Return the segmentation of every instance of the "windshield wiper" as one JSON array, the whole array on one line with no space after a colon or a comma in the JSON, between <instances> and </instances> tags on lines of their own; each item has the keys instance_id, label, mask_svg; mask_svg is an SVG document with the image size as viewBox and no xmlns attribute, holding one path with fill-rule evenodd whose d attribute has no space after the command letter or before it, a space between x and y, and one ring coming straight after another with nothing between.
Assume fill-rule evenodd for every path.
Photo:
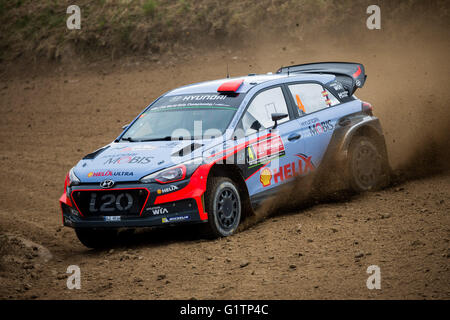
<instances>
[{"instance_id":1,"label":"windshield wiper","mask_svg":"<svg viewBox=\"0 0 450 320\"><path fill-rule=\"evenodd\" d=\"M146 139L139 140L139 142L157 141L171 141L172 139L172 137L170 136L166 136L164 137L160 137L156 138Z\"/></svg>"},{"instance_id":2,"label":"windshield wiper","mask_svg":"<svg viewBox=\"0 0 450 320\"><path fill-rule=\"evenodd\" d=\"M130 137L123 138L123 137L119 140L122 140L132 142L138 142L138 140L135 140Z\"/></svg>"}]
</instances>

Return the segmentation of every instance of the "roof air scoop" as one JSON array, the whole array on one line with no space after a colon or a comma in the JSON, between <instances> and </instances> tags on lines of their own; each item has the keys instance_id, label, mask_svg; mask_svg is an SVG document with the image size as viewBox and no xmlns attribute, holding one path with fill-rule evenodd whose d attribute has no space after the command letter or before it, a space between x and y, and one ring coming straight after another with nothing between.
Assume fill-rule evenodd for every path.
<instances>
[{"instance_id":1,"label":"roof air scoop","mask_svg":"<svg viewBox=\"0 0 450 320\"><path fill-rule=\"evenodd\" d=\"M238 80L233 80L222 83L217 90L217 92L222 93L236 93L236 92L241 86L244 81L243 79L236 79Z\"/></svg>"}]
</instances>

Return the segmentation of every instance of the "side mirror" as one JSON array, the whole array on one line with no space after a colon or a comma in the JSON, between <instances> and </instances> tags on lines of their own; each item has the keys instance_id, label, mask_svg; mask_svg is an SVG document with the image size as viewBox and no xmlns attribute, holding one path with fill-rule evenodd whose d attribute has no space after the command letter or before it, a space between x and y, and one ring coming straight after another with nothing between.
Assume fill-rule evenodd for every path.
<instances>
[{"instance_id":1,"label":"side mirror","mask_svg":"<svg viewBox=\"0 0 450 320\"><path fill-rule=\"evenodd\" d=\"M123 130L127 129L129 125L130 124L127 124L123 126L122 129Z\"/></svg>"},{"instance_id":2,"label":"side mirror","mask_svg":"<svg viewBox=\"0 0 450 320\"><path fill-rule=\"evenodd\" d=\"M250 128L256 131L259 131L262 126L260 122L257 120L255 120L252 124Z\"/></svg>"},{"instance_id":3,"label":"side mirror","mask_svg":"<svg viewBox=\"0 0 450 320\"><path fill-rule=\"evenodd\" d=\"M287 117L288 117L288 114L284 113L272 113L271 115L272 121L276 122L275 123L273 127L274 130L277 126L278 125L277 122L278 121Z\"/></svg>"}]
</instances>

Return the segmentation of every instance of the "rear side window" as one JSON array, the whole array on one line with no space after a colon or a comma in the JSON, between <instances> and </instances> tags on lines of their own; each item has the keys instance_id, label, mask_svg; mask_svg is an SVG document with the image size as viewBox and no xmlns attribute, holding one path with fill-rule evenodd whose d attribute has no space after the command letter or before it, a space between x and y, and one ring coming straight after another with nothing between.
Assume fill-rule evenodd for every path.
<instances>
[{"instance_id":1,"label":"rear side window","mask_svg":"<svg viewBox=\"0 0 450 320\"><path fill-rule=\"evenodd\" d=\"M288 86L290 92L297 107L298 112L300 116L318 111L334 105L339 104L338 99L334 96L326 89L324 89L321 85L313 83L308 83L304 84L293 84Z\"/></svg>"},{"instance_id":2,"label":"rear side window","mask_svg":"<svg viewBox=\"0 0 450 320\"><path fill-rule=\"evenodd\" d=\"M238 127L243 129L246 135L248 135L256 132L256 130L251 128L253 123L257 120L261 125L260 130L272 127L274 124L271 117L272 113L283 113L288 114L287 104L286 104L283 93L280 87L269 89L258 94L253 100L242 118ZM289 117L283 119L278 121L279 124L288 121Z\"/></svg>"}]
</instances>

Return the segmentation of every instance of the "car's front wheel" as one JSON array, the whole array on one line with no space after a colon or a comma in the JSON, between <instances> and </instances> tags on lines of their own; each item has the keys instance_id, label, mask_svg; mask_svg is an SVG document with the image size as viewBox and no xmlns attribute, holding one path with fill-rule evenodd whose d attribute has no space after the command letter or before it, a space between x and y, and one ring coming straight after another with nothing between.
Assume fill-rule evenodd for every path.
<instances>
[{"instance_id":1,"label":"car's front wheel","mask_svg":"<svg viewBox=\"0 0 450 320\"><path fill-rule=\"evenodd\" d=\"M75 232L80 242L84 245L89 248L105 248L109 247L113 245L117 238L117 230L113 229L102 229L80 228L75 228Z\"/></svg>"},{"instance_id":2,"label":"car's front wheel","mask_svg":"<svg viewBox=\"0 0 450 320\"><path fill-rule=\"evenodd\" d=\"M208 222L206 226L206 232L208 236L216 237L224 237L232 235L235 231L240 223L242 207L241 197L240 197L237 186L231 179L224 177L212 177L210 181L208 181L208 188L205 197L205 205L208 216Z\"/></svg>"}]
</instances>

